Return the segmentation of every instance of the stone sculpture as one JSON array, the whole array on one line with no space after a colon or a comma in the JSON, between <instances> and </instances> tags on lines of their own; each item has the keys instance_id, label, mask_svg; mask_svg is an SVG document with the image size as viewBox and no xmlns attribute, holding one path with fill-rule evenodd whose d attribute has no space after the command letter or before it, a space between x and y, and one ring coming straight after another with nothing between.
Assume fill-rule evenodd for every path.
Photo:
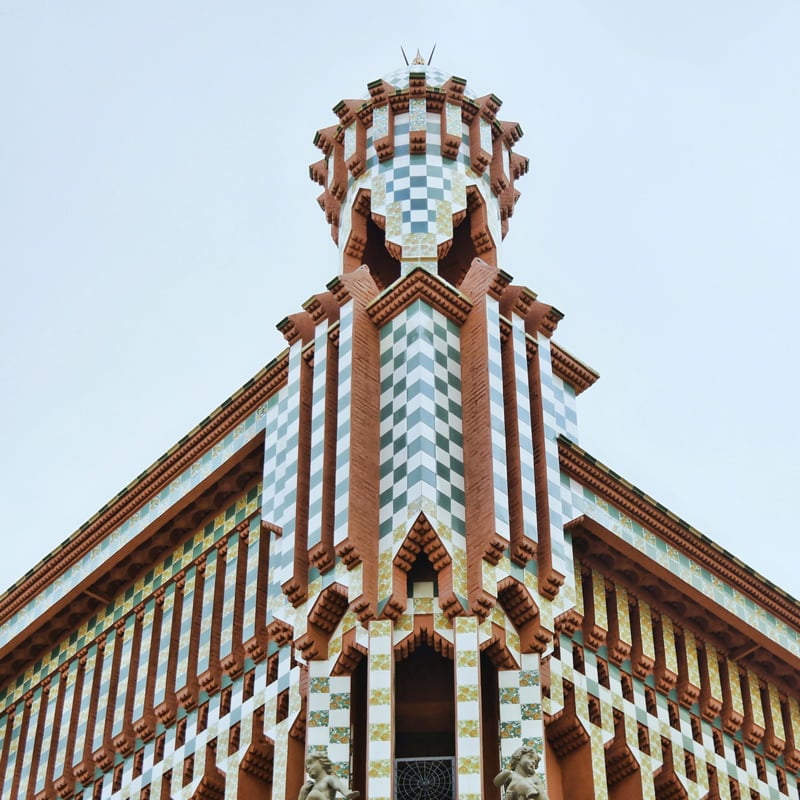
<instances>
[{"instance_id":1,"label":"stone sculpture","mask_svg":"<svg viewBox=\"0 0 800 800\"><path fill-rule=\"evenodd\" d=\"M306 762L306 770L310 778L302 787L297 800L335 800L337 792L341 793L346 800L355 800L360 797L360 791L351 791L341 779L332 774L332 762L323 752L309 751Z\"/></svg>"},{"instance_id":2,"label":"stone sculpture","mask_svg":"<svg viewBox=\"0 0 800 800\"><path fill-rule=\"evenodd\" d=\"M540 760L538 753L531 747L520 747L512 754L509 764L509 768L503 770L492 780L495 786L504 788L506 800L548 800L546 789L543 783L535 772Z\"/></svg>"}]
</instances>

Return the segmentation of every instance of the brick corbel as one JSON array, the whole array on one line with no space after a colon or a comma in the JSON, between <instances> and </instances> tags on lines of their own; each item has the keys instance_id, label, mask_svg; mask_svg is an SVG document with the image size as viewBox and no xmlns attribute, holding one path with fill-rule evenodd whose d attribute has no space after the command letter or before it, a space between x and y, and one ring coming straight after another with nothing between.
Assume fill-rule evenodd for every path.
<instances>
[{"instance_id":1,"label":"brick corbel","mask_svg":"<svg viewBox=\"0 0 800 800\"><path fill-rule=\"evenodd\" d=\"M533 596L523 583L512 577L508 576L499 582L497 586L497 595L498 601L519 634L521 653L544 653L553 637L553 633L542 626L540 610Z\"/></svg>"},{"instance_id":2,"label":"brick corbel","mask_svg":"<svg viewBox=\"0 0 800 800\"><path fill-rule=\"evenodd\" d=\"M346 161L346 167L354 179L359 177L364 171L366 167L366 126L358 113L365 102L361 100L342 100L333 109L340 120L340 128L337 134L337 140L341 141L344 136L344 130L355 124L355 150Z\"/></svg>"}]
</instances>

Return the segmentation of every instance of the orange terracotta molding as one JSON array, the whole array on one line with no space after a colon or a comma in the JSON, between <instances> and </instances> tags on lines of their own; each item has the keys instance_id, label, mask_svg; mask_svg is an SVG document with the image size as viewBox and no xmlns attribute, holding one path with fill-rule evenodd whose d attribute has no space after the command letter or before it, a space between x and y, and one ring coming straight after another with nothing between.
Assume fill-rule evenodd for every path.
<instances>
[{"instance_id":1,"label":"orange terracotta molding","mask_svg":"<svg viewBox=\"0 0 800 800\"><path fill-rule=\"evenodd\" d=\"M553 341L551 344L552 372L575 389L576 396L580 394L594 384L600 377L598 373L590 367L584 364Z\"/></svg>"},{"instance_id":2,"label":"orange terracotta molding","mask_svg":"<svg viewBox=\"0 0 800 800\"><path fill-rule=\"evenodd\" d=\"M773 614L780 620L796 630L800 630L800 607L795 600L775 587L706 537L637 488L614 473L564 436L558 438L560 467L567 474L631 517L635 521L660 536L681 552Z\"/></svg>"},{"instance_id":3,"label":"orange terracotta molding","mask_svg":"<svg viewBox=\"0 0 800 800\"><path fill-rule=\"evenodd\" d=\"M288 353L284 352L271 362L213 412L172 448L123 490L17 584L11 587L0 600L0 622L4 622L84 556L101 540L141 506L162 490L179 474L245 419L286 383L288 371Z\"/></svg>"},{"instance_id":4,"label":"orange terracotta molding","mask_svg":"<svg viewBox=\"0 0 800 800\"><path fill-rule=\"evenodd\" d=\"M380 327L395 317L420 298L442 313L459 326L463 325L472 307L472 301L436 276L420 268L413 270L399 282L388 292L381 295L368 305L367 312L376 326Z\"/></svg>"}]
</instances>

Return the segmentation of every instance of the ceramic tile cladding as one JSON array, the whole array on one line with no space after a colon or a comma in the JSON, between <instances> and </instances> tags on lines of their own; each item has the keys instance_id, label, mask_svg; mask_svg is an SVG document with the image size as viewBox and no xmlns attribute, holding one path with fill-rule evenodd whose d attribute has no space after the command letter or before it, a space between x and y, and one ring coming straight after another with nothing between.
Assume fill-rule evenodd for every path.
<instances>
[{"instance_id":1,"label":"ceramic tile cladding","mask_svg":"<svg viewBox=\"0 0 800 800\"><path fill-rule=\"evenodd\" d=\"M424 512L450 554L464 548L465 511L461 410L460 358L458 329L451 321L422 301L417 301L381 328L380 467L380 551L391 555L380 560L382 574L391 569L391 559L420 512Z\"/></svg>"},{"instance_id":2,"label":"ceramic tile cladding","mask_svg":"<svg viewBox=\"0 0 800 800\"><path fill-rule=\"evenodd\" d=\"M373 125L371 131L371 136L373 140L377 140L389 135L389 105L383 105L373 109ZM459 120L460 118L460 108L459 110Z\"/></svg>"},{"instance_id":3,"label":"ceramic tile cladding","mask_svg":"<svg viewBox=\"0 0 800 800\"><path fill-rule=\"evenodd\" d=\"M454 160L443 156L441 146L442 114L429 111L425 98L409 98L407 113L394 114L393 125L392 157L380 162L375 151L375 141L384 142L390 131L388 115L393 113L386 104L373 108L371 127L367 129L366 172L350 180L341 215L340 248L345 248L350 237L352 208L358 192L361 188L370 190L371 212L386 219L386 239L401 248L401 262L426 260L430 269L436 270L437 247L451 240L453 235L452 217L467 209L466 186L475 187L489 208L487 217L494 242L502 239L499 223L500 216L498 202L490 187L488 174L478 176L471 168L467 130L462 121L460 106L448 102L445 113L445 125L448 133L457 135L465 140ZM356 151L355 123L346 128L344 134L344 159L350 158ZM425 153L412 153L411 131L417 134L424 131ZM479 135L488 152L492 151L490 125L482 119ZM419 235L426 236L424 254L421 250ZM412 269L407 264L404 273Z\"/></svg>"},{"instance_id":4,"label":"ceramic tile cladding","mask_svg":"<svg viewBox=\"0 0 800 800\"><path fill-rule=\"evenodd\" d=\"M510 539L509 518L508 514L509 502L506 462L505 409L503 391L502 356L501 349L499 303L489 296L486 301L488 344L489 393L491 421L492 455L495 508L495 529L498 534L506 539Z\"/></svg>"},{"instance_id":5,"label":"ceramic tile cladding","mask_svg":"<svg viewBox=\"0 0 800 800\"><path fill-rule=\"evenodd\" d=\"M530 399L531 395L528 368L525 320L515 314L512 319L512 339L514 356L515 398L519 423L520 477L522 501L523 527L525 534L536 542L537 536L537 520L534 467L534 451Z\"/></svg>"},{"instance_id":6,"label":"ceramic tile cladding","mask_svg":"<svg viewBox=\"0 0 800 800\"><path fill-rule=\"evenodd\" d=\"M350 736L350 677L329 677L330 661L312 661L309 665L310 680L309 685L307 731L306 742L307 748L325 752L334 764L336 774L346 782L349 782Z\"/></svg>"},{"instance_id":7,"label":"ceramic tile cladding","mask_svg":"<svg viewBox=\"0 0 800 800\"><path fill-rule=\"evenodd\" d=\"M353 347L353 303L349 302L341 308L339 326L339 362L338 403L336 441L336 465L334 527L334 545L338 547L348 536L348 521L350 470L349 452L350 442L350 417Z\"/></svg>"},{"instance_id":8,"label":"ceramic tile cladding","mask_svg":"<svg viewBox=\"0 0 800 800\"><path fill-rule=\"evenodd\" d=\"M426 99L422 99L412 98L409 102L409 124L410 130L425 130L427 123Z\"/></svg>"},{"instance_id":9,"label":"ceramic tile cladding","mask_svg":"<svg viewBox=\"0 0 800 800\"><path fill-rule=\"evenodd\" d=\"M103 566L110 554L126 546L148 526L179 502L215 470L263 431L265 426L265 409L261 406L209 451L195 461L166 487L129 517L110 533L88 554L31 600L22 611L13 615L0 626L0 648L17 635L34 619L46 611L52 604L53 598L60 598L75 588L78 584Z\"/></svg>"},{"instance_id":10,"label":"ceramic tile cladding","mask_svg":"<svg viewBox=\"0 0 800 800\"><path fill-rule=\"evenodd\" d=\"M300 375L302 364L302 344L298 341L290 348L287 386L280 392L276 403L271 404L269 412L269 424L265 440L263 514L265 519L281 527L282 533L271 552L270 572L274 572L275 587L281 586L292 578L292 572L295 543L300 401Z\"/></svg>"},{"instance_id":11,"label":"ceramic tile cladding","mask_svg":"<svg viewBox=\"0 0 800 800\"><path fill-rule=\"evenodd\" d=\"M557 439L562 430L559 426L561 402L558 398L558 386L552 368L550 340L539 332L538 337L538 352L541 380L541 397L543 415L545 458L547 470L548 494L550 498L550 533L553 568L563 575L569 575L571 556L565 547L563 526L572 517L564 517L561 508L560 470Z\"/></svg>"},{"instance_id":12,"label":"ceramic tile cladding","mask_svg":"<svg viewBox=\"0 0 800 800\"><path fill-rule=\"evenodd\" d=\"M388 620L371 622L369 630L368 720L368 771L370 786L370 798L392 798L392 744L390 732L393 724L393 706L391 698L393 673L392 622Z\"/></svg>"},{"instance_id":13,"label":"ceramic tile cladding","mask_svg":"<svg viewBox=\"0 0 800 800\"><path fill-rule=\"evenodd\" d=\"M770 614L731 585L721 580L667 542L600 498L593 492L567 476L561 476L559 492L552 492L551 507L559 508L559 515L565 521L585 515L599 523L661 566L667 568L676 579L683 581L719 605L731 609L744 622L760 632L795 656L800 656L800 632Z\"/></svg>"},{"instance_id":14,"label":"ceramic tile cladding","mask_svg":"<svg viewBox=\"0 0 800 800\"><path fill-rule=\"evenodd\" d=\"M327 322L316 327L314 342L314 367L313 374L310 443L309 508L308 533L308 549L311 550L320 543L323 511L323 479L325 426L334 424L332 419L326 421L326 391L328 376L328 336L329 330Z\"/></svg>"},{"instance_id":15,"label":"ceramic tile cladding","mask_svg":"<svg viewBox=\"0 0 800 800\"><path fill-rule=\"evenodd\" d=\"M457 741L456 746L459 796L471 795L480 796L482 787L480 761L481 754L479 690L480 686L478 627L477 617L462 617L455 620L455 666L457 700L456 706Z\"/></svg>"},{"instance_id":16,"label":"ceramic tile cladding","mask_svg":"<svg viewBox=\"0 0 800 800\"><path fill-rule=\"evenodd\" d=\"M446 103L446 129L449 134L458 135L459 137L463 135L463 125L461 115L461 107L452 103Z\"/></svg>"},{"instance_id":17,"label":"ceramic tile cladding","mask_svg":"<svg viewBox=\"0 0 800 800\"><path fill-rule=\"evenodd\" d=\"M277 800L298 797L305 752L324 750L338 777L373 800L404 800L394 784L401 737L396 735L394 665L426 646L438 654L442 681L453 681L452 760L459 799L481 799L499 757L504 767L522 745L536 750L551 800L582 792L596 798L798 800L800 711L789 666L800 654L800 636L790 611L755 604L756 591L726 580L614 506L606 483L590 480L597 463L558 437L577 441L576 393L591 383L591 374L563 350L550 351L555 314L489 266L477 266L457 291L426 274L384 287L375 302L363 274L337 280L305 306L309 326L280 359L277 385L247 384L249 416L162 487L132 515L115 521L107 536L0 628L0 647L16 641L64 594L89 586L97 608L66 634L58 635L0 690L0 790L3 800L143 800L271 796ZM419 266L434 273L460 222L487 264L500 264L499 245L527 162L510 151L520 128L496 118L500 101L429 65L415 64L369 85L370 99L336 105L341 125L318 132L325 159L311 167L347 269L366 251L364 212L370 213L404 276ZM707 599L708 625L679 615L605 553L608 547ZM111 553L130 550L157 529L151 564L106 599L95 584ZM377 470L377 505L351 509L351 486ZM263 438L263 471L205 494L212 477L241 475ZM757 644L755 653L727 646L724 620L734 616ZM467 520L463 430L478 432L470 468L470 529ZM462 371L481 396L462 397ZM440 715L445 706L423 694L419 701ZM378 418L361 413L360 402L378 403ZM220 417L212 417L202 435L213 435ZM432 564L409 566L421 552Z\"/></svg>"},{"instance_id":18,"label":"ceramic tile cladding","mask_svg":"<svg viewBox=\"0 0 800 800\"><path fill-rule=\"evenodd\" d=\"M541 755L544 747L541 691L539 677L539 656L535 654L522 654L522 669L498 672L500 723L500 739L502 760L504 764L519 747L532 747ZM540 770L545 768L542 762Z\"/></svg>"}]
</instances>

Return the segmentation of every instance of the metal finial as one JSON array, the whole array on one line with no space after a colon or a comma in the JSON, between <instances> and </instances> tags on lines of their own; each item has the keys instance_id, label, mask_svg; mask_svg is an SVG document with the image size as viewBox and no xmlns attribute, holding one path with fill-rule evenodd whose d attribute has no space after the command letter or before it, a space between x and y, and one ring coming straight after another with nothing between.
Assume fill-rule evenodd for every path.
<instances>
[{"instance_id":1,"label":"metal finial","mask_svg":"<svg viewBox=\"0 0 800 800\"><path fill-rule=\"evenodd\" d=\"M406 52L401 44L401 50L406 66L415 65L430 65L437 45L435 43L426 62L418 47L416 55L410 63Z\"/></svg>"}]
</instances>

